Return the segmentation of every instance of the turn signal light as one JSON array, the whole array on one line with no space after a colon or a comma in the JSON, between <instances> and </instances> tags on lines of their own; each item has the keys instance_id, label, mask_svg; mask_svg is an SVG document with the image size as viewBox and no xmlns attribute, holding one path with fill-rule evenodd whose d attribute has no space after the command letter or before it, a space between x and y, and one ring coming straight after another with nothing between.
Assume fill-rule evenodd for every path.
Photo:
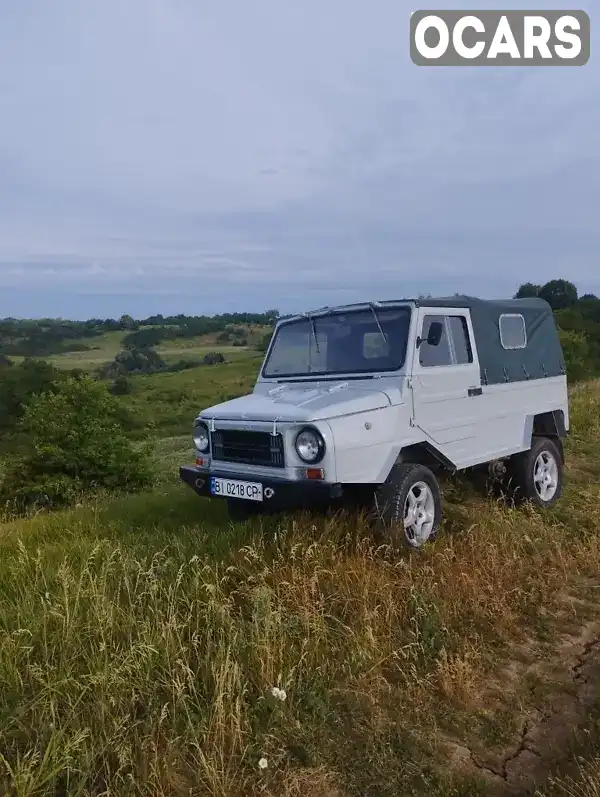
<instances>
[{"instance_id":1,"label":"turn signal light","mask_svg":"<svg viewBox=\"0 0 600 797\"><path fill-rule=\"evenodd\" d=\"M201 457L196 457L196 465L202 467L207 467L209 463L208 459Z\"/></svg>"},{"instance_id":2,"label":"turn signal light","mask_svg":"<svg viewBox=\"0 0 600 797\"><path fill-rule=\"evenodd\" d=\"M322 480L324 477L324 472L322 469L314 468L307 468L305 471L306 478L313 480Z\"/></svg>"}]
</instances>

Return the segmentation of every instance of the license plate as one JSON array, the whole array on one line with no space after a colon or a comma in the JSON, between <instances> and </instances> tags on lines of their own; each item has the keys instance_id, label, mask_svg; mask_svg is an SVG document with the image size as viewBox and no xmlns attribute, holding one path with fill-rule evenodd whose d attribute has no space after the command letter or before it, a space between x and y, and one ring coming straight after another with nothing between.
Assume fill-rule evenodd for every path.
<instances>
[{"instance_id":1,"label":"license plate","mask_svg":"<svg viewBox=\"0 0 600 797\"><path fill-rule=\"evenodd\" d=\"M210 491L212 495L242 499L263 502L263 487L261 483L250 482L212 477L210 484Z\"/></svg>"}]
</instances>

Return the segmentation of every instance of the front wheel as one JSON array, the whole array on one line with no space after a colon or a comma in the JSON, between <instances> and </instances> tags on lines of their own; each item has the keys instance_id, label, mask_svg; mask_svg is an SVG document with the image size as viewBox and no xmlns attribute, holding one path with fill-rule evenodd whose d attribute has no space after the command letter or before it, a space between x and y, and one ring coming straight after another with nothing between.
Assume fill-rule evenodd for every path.
<instances>
[{"instance_id":1,"label":"front wheel","mask_svg":"<svg viewBox=\"0 0 600 797\"><path fill-rule=\"evenodd\" d=\"M438 482L432 471L419 463L402 463L394 466L386 482L375 490L373 505L375 519L382 524L389 542L395 547L405 545L411 548L419 548L436 538L442 518L442 507L441 494Z\"/></svg>"},{"instance_id":2,"label":"front wheel","mask_svg":"<svg viewBox=\"0 0 600 797\"><path fill-rule=\"evenodd\" d=\"M563 460L557 444L551 438L533 438L532 445L529 450L515 456L512 469L517 490L517 496L530 501L538 507L547 508L555 504L561 496L563 483Z\"/></svg>"}]
</instances>

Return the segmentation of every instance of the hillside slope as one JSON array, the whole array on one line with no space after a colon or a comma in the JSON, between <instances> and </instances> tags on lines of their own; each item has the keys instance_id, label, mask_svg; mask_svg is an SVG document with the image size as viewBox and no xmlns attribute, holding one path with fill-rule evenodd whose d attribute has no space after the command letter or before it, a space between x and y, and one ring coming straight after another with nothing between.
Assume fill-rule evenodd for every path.
<instances>
[{"instance_id":1,"label":"hillside slope","mask_svg":"<svg viewBox=\"0 0 600 797\"><path fill-rule=\"evenodd\" d=\"M296 515L229 528L222 505L201 501L176 481L175 465L190 453L176 440L162 445L166 477L154 492L0 525L0 794L13 795L294 795L312 797L427 795L527 794L536 779L544 795L563 793L545 783L549 773L581 777L567 768L572 744L584 753L599 736L597 694L600 627L600 382L571 389L572 432L567 445L568 477L563 500L549 513L510 508L460 479L445 484L446 518L439 540L425 551L399 556L375 547L360 517L316 518Z\"/></svg>"}]
</instances>

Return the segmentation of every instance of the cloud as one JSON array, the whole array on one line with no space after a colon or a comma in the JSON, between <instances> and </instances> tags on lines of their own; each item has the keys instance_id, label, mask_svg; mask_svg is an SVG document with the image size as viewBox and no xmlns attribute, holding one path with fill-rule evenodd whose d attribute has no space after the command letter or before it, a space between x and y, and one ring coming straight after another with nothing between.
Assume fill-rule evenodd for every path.
<instances>
[{"instance_id":1,"label":"cloud","mask_svg":"<svg viewBox=\"0 0 600 797\"><path fill-rule=\"evenodd\" d=\"M125 299L158 312L157 299L172 296L182 312L218 312L223 306L287 308L426 291L443 293L466 290L483 295L511 294L520 281L570 276L585 290L600 292L599 246L600 166L598 149L600 71L593 57L584 68L499 68L443 69L414 67L408 55L408 21L412 6L405 0L384 0L370 7L357 0L284 4L271 0L198 4L193 0L139 0L73 4L64 0L25 0L0 7L0 312L52 314L65 305L85 313L96 296L97 314L116 314ZM530 7L580 7L573 2L544 0ZM90 302L73 302L68 296L90 296ZM495 7L480 0L463 7ZM593 25L593 49L599 41Z\"/></svg>"}]
</instances>

